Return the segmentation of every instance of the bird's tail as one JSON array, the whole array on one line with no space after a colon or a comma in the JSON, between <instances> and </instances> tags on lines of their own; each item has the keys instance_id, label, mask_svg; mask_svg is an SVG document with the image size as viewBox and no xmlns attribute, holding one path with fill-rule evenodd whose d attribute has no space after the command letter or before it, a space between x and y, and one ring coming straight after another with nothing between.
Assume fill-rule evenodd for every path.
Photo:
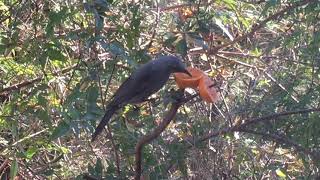
<instances>
[{"instance_id":1,"label":"bird's tail","mask_svg":"<svg viewBox=\"0 0 320 180\"><path fill-rule=\"evenodd\" d=\"M115 113L118 108L116 106L112 106L108 108L104 116L95 130L95 132L93 133L91 141L93 142L96 138L102 131L109 121L114 113Z\"/></svg>"}]
</instances>

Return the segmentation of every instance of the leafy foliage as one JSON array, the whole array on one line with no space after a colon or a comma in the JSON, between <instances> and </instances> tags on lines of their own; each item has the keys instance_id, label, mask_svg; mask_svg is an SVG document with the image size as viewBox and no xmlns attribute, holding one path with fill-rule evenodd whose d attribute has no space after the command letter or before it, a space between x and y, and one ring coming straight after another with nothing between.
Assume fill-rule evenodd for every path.
<instances>
[{"instance_id":1,"label":"leafy foliage","mask_svg":"<svg viewBox=\"0 0 320 180\"><path fill-rule=\"evenodd\" d=\"M114 117L106 131L95 144L90 142L90 136L104 112L104 107L120 84L140 65L160 55L173 54L180 56L186 64L200 68L216 80L221 96L220 102L214 105L205 103L197 96L182 106L169 126L157 139L143 149L143 177L153 179L176 179L180 178L211 179L254 179L299 178L314 179L319 176L320 160L320 124L319 120L320 84L320 20L320 5L317 0L287 1L274 0L264 1L241 1L229 0L207 1L146 1L93 0L79 1L36 1L0 0L0 177L13 179L18 176L28 179L43 178L87 178L126 179L134 177L135 146L139 139L157 126L175 98L175 84L172 80L148 102L137 107L127 106ZM273 118L252 124L241 129L229 130L253 118L263 117L275 113ZM284 116L276 116L282 112L295 112L305 109L315 110ZM194 92L186 90L184 95L189 96ZM224 133L208 136L220 131Z\"/></svg>"}]
</instances>

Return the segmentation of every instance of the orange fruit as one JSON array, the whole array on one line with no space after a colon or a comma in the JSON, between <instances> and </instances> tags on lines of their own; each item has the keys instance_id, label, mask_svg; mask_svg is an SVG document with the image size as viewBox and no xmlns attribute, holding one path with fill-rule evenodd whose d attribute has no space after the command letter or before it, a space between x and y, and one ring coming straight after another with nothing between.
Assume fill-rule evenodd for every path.
<instances>
[{"instance_id":1,"label":"orange fruit","mask_svg":"<svg viewBox=\"0 0 320 180\"><path fill-rule=\"evenodd\" d=\"M192 76L192 77L184 73L174 73L175 79L175 80L177 84L180 89L183 89L187 87L193 88L197 88L199 84L200 79L201 79L204 74L204 72L199 69L190 67L187 68L187 69Z\"/></svg>"},{"instance_id":2,"label":"orange fruit","mask_svg":"<svg viewBox=\"0 0 320 180\"><path fill-rule=\"evenodd\" d=\"M215 83L206 75L204 75L200 80L199 85L199 89L200 97L205 101L209 103L214 103L218 101L219 99L219 94L216 89L216 88L212 86Z\"/></svg>"}]
</instances>

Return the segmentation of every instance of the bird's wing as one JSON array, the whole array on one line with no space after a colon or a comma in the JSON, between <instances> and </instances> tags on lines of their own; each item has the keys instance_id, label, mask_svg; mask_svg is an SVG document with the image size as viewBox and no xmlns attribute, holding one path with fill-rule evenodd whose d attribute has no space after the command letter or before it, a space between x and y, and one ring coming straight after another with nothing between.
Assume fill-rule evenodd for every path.
<instances>
[{"instance_id":1,"label":"bird's wing","mask_svg":"<svg viewBox=\"0 0 320 180\"><path fill-rule=\"evenodd\" d=\"M136 77L130 76L119 88L116 92L113 99L112 104L116 104L121 106L126 104L130 102L132 98L134 98L138 96L143 91L147 89L150 81L150 76L146 75L147 76L140 76Z\"/></svg>"},{"instance_id":2,"label":"bird's wing","mask_svg":"<svg viewBox=\"0 0 320 180\"><path fill-rule=\"evenodd\" d=\"M166 82L167 78L157 74L157 69L144 68L137 72L131 75L119 88L115 94L113 99L112 104L123 105L130 103L139 103L145 101L147 97L159 90L164 84Z\"/></svg>"},{"instance_id":3,"label":"bird's wing","mask_svg":"<svg viewBox=\"0 0 320 180\"><path fill-rule=\"evenodd\" d=\"M140 103L146 101L147 98L151 95L159 90L164 84L164 83L157 81L157 79L150 77L146 78L145 77L144 81L140 82L140 86L135 89L132 93L132 95L128 103Z\"/></svg>"}]
</instances>

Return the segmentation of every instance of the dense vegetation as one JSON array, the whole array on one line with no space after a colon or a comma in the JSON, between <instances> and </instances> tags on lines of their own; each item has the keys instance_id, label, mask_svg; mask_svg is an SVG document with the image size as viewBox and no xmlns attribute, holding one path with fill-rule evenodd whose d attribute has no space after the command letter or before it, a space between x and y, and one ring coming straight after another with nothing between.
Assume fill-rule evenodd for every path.
<instances>
[{"instance_id":1,"label":"dense vegetation","mask_svg":"<svg viewBox=\"0 0 320 180\"><path fill-rule=\"evenodd\" d=\"M73 0L28 0L0 0L0 179L14 178L35 179L53 178L132 179L136 173L135 146L141 137L151 132L173 108L180 97L173 79L148 102L135 107L127 106L115 116L103 134L94 143L90 141L92 132L104 113L104 107L122 82L140 65L160 55L174 54L181 57L187 65L203 69L216 83L216 88L220 89L220 102L213 104L204 103L190 88L184 92L185 100L169 125L159 136L142 149L142 175L144 179L271 179L281 178L296 179L314 179L320 176L320 9L319 0L262 0L256 1L216 0L175 1L163 0L148 1L92 0L79 1Z\"/></svg>"}]
</instances>

